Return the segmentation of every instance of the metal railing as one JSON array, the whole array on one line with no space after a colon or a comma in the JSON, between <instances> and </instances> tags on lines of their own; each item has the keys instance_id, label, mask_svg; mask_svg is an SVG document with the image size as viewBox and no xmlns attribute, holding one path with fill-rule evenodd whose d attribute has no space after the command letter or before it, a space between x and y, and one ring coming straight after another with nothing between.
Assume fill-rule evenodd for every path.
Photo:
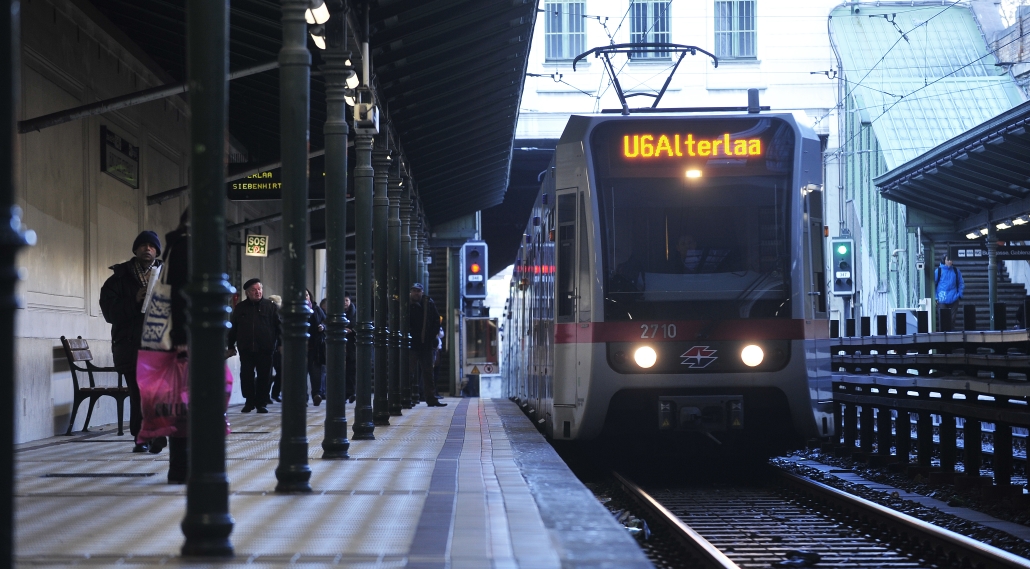
<instances>
[{"instance_id":1,"label":"metal railing","mask_svg":"<svg viewBox=\"0 0 1030 569\"><path fill-rule=\"evenodd\" d=\"M833 396L837 430L836 451L873 463L893 463L942 482L979 486L1003 497L1022 492L1021 486L1012 486L1013 476L1028 471L1026 445L1030 416L1030 333L1026 330L935 332L926 331L927 314L919 313L917 333L907 334L901 317L895 327L900 334L887 335L886 316L876 317L878 335L871 334L869 317L856 321L845 323L848 336L835 338L831 350ZM838 336L839 327L831 327L831 336Z\"/></svg>"}]
</instances>

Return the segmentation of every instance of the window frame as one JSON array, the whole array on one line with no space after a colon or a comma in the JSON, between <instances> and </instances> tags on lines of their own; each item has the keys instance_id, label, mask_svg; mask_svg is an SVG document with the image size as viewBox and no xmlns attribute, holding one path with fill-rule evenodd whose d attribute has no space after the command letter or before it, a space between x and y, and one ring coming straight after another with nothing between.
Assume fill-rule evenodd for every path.
<instances>
[{"instance_id":1,"label":"window frame","mask_svg":"<svg viewBox=\"0 0 1030 569\"><path fill-rule=\"evenodd\" d=\"M570 61L580 54L586 51L585 0L546 0L544 4L544 62ZM557 6L560 10L556 15L552 15L552 9ZM560 28L556 31L551 29L556 22ZM578 9L578 13L569 8L574 7Z\"/></svg>"},{"instance_id":2,"label":"window frame","mask_svg":"<svg viewBox=\"0 0 1030 569\"><path fill-rule=\"evenodd\" d=\"M630 0L630 43L671 43L671 19L670 14L671 0ZM630 60L635 62L662 61L671 59L671 52L632 52L628 54ZM637 7L644 7L643 19L646 26L643 31L639 31L643 26L639 25L641 17ZM656 22L661 22L664 26L664 30L652 30ZM660 7L662 11L660 19L656 20L654 16Z\"/></svg>"},{"instance_id":3,"label":"window frame","mask_svg":"<svg viewBox=\"0 0 1030 569\"><path fill-rule=\"evenodd\" d=\"M753 61L758 59L757 50L757 0L714 0L714 37L715 55L721 60ZM729 8L729 16L722 14L719 9L724 6ZM746 41L749 45L751 53L746 53L742 47ZM727 20L729 24L728 28L720 28ZM741 14L744 9L750 10L750 14ZM728 52L723 51L726 45L730 46ZM745 28L750 23L750 29Z\"/></svg>"}]
</instances>

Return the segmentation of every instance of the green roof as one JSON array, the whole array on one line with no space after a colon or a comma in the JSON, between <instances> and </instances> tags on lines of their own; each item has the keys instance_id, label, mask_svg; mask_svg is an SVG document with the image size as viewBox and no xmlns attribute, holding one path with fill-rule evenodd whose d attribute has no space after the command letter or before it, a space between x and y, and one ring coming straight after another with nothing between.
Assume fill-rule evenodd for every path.
<instances>
[{"instance_id":1,"label":"green roof","mask_svg":"<svg viewBox=\"0 0 1030 569\"><path fill-rule=\"evenodd\" d=\"M966 131L1021 103L1024 99L1017 86L990 52L971 10L965 4L917 3L862 4L837 7L831 13L830 27L831 39L838 52L854 110L860 113L862 122L871 124L889 170L901 165L957 135Z\"/></svg>"}]
</instances>

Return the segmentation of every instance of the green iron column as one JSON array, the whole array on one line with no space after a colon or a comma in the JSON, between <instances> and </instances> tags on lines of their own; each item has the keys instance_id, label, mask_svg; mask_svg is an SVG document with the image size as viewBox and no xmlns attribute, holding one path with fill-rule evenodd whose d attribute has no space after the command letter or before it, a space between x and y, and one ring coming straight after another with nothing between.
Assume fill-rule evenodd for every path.
<instances>
[{"instance_id":1,"label":"green iron column","mask_svg":"<svg viewBox=\"0 0 1030 569\"><path fill-rule=\"evenodd\" d=\"M353 440L375 440L372 404L373 312L371 303L373 298L371 264L372 242L372 196L373 186L372 150L373 138L370 134L358 134L355 138L356 165L355 170L355 244L357 289L355 298L358 323L354 326L356 346L356 398Z\"/></svg>"},{"instance_id":2,"label":"green iron column","mask_svg":"<svg viewBox=\"0 0 1030 569\"><path fill-rule=\"evenodd\" d=\"M225 1L191 0L187 6L189 107L190 111L190 201L192 205L187 286L190 396L189 429L189 456L186 512L181 527L186 539L181 551L184 557L232 557L234 549L229 539L235 522L229 512L229 488L225 460L225 390L224 359L228 328L229 298L233 291L226 272L225 206L225 131L227 122L228 18L229 3Z\"/></svg>"},{"instance_id":3,"label":"green iron column","mask_svg":"<svg viewBox=\"0 0 1030 569\"><path fill-rule=\"evenodd\" d=\"M16 255L21 248L35 243L35 233L22 230L20 209L14 205L18 158L17 131L17 118L20 113L19 100L21 91L20 74L20 3L16 0L4 3L0 15L0 29L5 30L0 36L0 457L4 457L0 471L0 567L14 567L14 499L15 375L15 338L14 333L15 311L20 304L15 288L20 275L16 265Z\"/></svg>"},{"instance_id":4,"label":"green iron column","mask_svg":"<svg viewBox=\"0 0 1030 569\"><path fill-rule=\"evenodd\" d=\"M400 236L399 253L397 262L399 270L398 277L399 310L398 337L398 361L400 381L400 391L399 398L404 409L412 409L411 393L412 391L408 357L410 344L409 335L409 293L411 284L410 275L410 236L409 232L410 218L410 179L405 178L398 201L400 220Z\"/></svg>"},{"instance_id":5,"label":"green iron column","mask_svg":"<svg viewBox=\"0 0 1030 569\"><path fill-rule=\"evenodd\" d=\"M394 416L402 416L400 366L400 314L399 275L400 253L400 198L403 183L398 173L389 177L388 184L389 208L388 213L388 240L387 271L389 322L389 379L389 415Z\"/></svg>"},{"instance_id":6,"label":"green iron column","mask_svg":"<svg viewBox=\"0 0 1030 569\"><path fill-rule=\"evenodd\" d=\"M282 307L283 345L282 419L279 464L275 472L278 481L276 492L311 492L306 417L308 320L312 311L305 302L308 216L308 150L310 54L307 48L306 0L282 0L283 45L280 51L280 93L283 250L293 254L283 254L283 284Z\"/></svg>"},{"instance_id":7,"label":"green iron column","mask_svg":"<svg viewBox=\"0 0 1030 569\"><path fill-rule=\"evenodd\" d=\"M327 48L322 56L326 63L322 67L325 83L327 118L324 128L325 150L325 166L326 270L328 305L326 324L326 410L325 433L322 445L324 459L349 459L348 425L346 415L346 360L347 342L345 329L350 325L344 313L346 261L347 183L347 148L349 128L346 122L347 105L344 98L347 78L353 74L350 65L350 52L346 50L347 42L345 17L346 12L343 0L329 0L330 20L326 22Z\"/></svg>"},{"instance_id":8,"label":"green iron column","mask_svg":"<svg viewBox=\"0 0 1030 569\"><path fill-rule=\"evenodd\" d=\"M388 247L387 224L389 201L387 190L389 169L392 163L391 152L388 147L388 135L383 133L378 136L373 154L374 181L373 218L374 262L375 354L373 414L373 423L378 426L388 426L390 417L388 395L389 388L388 359L389 330L388 325Z\"/></svg>"}]
</instances>

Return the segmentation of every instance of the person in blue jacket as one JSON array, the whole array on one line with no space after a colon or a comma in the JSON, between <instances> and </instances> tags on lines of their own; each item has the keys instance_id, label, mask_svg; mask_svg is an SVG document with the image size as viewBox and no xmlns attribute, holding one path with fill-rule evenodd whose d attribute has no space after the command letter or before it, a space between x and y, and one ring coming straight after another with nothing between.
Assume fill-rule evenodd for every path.
<instances>
[{"instance_id":1,"label":"person in blue jacket","mask_svg":"<svg viewBox=\"0 0 1030 569\"><path fill-rule=\"evenodd\" d=\"M959 269L953 266L952 260L948 254L945 254L941 263L935 271L936 298L938 303L938 308L944 308L953 309L963 295L964 289L964 283L963 278Z\"/></svg>"}]
</instances>

